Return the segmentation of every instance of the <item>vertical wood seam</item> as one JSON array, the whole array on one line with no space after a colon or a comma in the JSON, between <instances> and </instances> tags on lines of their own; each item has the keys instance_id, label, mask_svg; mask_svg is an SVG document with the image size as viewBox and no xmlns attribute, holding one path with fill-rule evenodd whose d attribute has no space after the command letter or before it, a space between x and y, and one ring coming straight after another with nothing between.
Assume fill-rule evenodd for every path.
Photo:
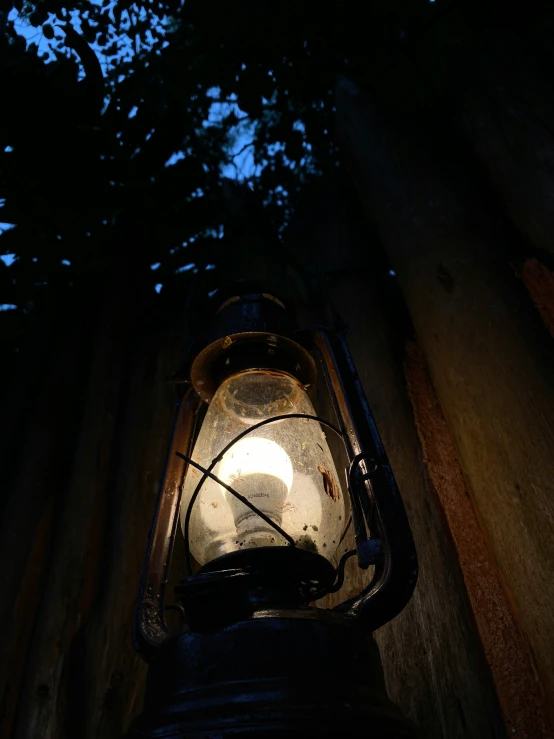
<instances>
[{"instance_id":1,"label":"vertical wood seam","mask_svg":"<svg viewBox=\"0 0 554 739\"><path fill-rule=\"evenodd\" d=\"M421 348L411 341L407 347L405 370L407 387L422 448L424 461L430 483L436 495L457 553L468 596L496 689L509 735L526 739L552 739L554 735L543 686L538 678L530 649L518 626L514 606L505 590L496 564L488 546L463 475L457 451L429 376Z\"/></svg>"}]
</instances>

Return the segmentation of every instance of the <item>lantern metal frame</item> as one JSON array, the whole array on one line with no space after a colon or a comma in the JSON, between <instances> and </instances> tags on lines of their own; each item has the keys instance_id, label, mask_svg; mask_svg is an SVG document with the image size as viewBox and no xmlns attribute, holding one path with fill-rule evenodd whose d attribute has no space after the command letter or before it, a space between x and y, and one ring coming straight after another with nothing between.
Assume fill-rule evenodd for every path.
<instances>
[{"instance_id":1,"label":"lantern metal frame","mask_svg":"<svg viewBox=\"0 0 554 739\"><path fill-rule=\"evenodd\" d=\"M404 506L385 450L346 342L344 332L321 329L284 336L268 329L267 320L261 327L253 306L255 300L236 305L232 299L230 313L240 310L245 331L231 333L226 322L233 323L233 316L224 316L218 337L199 352L190 372L196 389L188 388L179 404L164 477L157 500L155 516L150 534L137 605L135 624L135 647L148 662L157 650L171 635L164 616L166 590L173 547L177 530L183 485L191 458L202 400L209 400L217 386L219 372L225 367L230 351L234 352L233 370L237 369L237 359L242 368L259 367L262 353L271 355L271 367L298 376L306 387L314 381L314 362L321 368L339 427L317 416L310 418L333 429L343 441L348 459L347 482L356 547L343 555L334 574L334 582L316 595L317 599L329 592L335 592L343 585L345 561L356 553L361 569L374 565L374 572L370 584L358 594L335 607L334 612L372 632L396 616L410 599L417 580L417 556ZM226 586L236 587L243 573L231 564L223 573L228 581L216 597L224 597ZM198 582L221 581L221 574L208 569L205 573L188 578L194 591L196 577ZM201 468L203 476L197 487L198 492L224 452L244 434L240 434L223 450L207 469ZM262 298L281 322L282 303L264 292ZM292 414L266 420L258 425L303 415ZM232 553L218 559L235 562ZM178 608L183 616L188 616L180 606L168 606ZM231 493L241 498L237 492L229 488ZM188 514L194 503L193 495ZM275 319L269 326L275 328Z\"/></svg>"}]
</instances>

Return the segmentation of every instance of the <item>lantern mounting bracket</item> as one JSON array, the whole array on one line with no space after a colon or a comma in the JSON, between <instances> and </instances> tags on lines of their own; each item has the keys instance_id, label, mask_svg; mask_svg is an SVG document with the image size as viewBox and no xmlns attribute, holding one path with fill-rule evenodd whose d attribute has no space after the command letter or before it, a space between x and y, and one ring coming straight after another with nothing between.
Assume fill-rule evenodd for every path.
<instances>
[{"instance_id":1,"label":"lantern mounting bracket","mask_svg":"<svg viewBox=\"0 0 554 739\"><path fill-rule=\"evenodd\" d=\"M412 595L417 579L417 555L405 509L388 459L342 331L338 333L318 328L306 337L305 343L310 343L323 371L350 462L347 475L359 564L363 569L374 563L375 568L371 582L360 594L338 605L335 610L355 618L369 628L375 630L396 616L404 607ZM370 532L373 528L377 530L379 539L372 538Z\"/></svg>"}]
</instances>

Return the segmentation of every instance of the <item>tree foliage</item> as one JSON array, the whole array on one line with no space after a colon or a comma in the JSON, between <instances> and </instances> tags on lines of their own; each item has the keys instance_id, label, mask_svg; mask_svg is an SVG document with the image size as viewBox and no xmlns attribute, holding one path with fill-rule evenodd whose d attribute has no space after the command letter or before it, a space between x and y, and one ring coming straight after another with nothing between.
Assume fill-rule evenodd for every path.
<instances>
[{"instance_id":1,"label":"tree foliage","mask_svg":"<svg viewBox=\"0 0 554 739\"><path fill-rule=\"evenodd\" d=\"M426 0L374 3L362 10L352 1L336 0L323 7L312 0L278 2L271 7L249 0L235 4L200 0L77 0L69 7L64 0L8 1L0 5L0 85L4 113L0 121L0 220L8 225L0 237L0 253L16 255L12 264L3 267L1 303L16 306L1 315L15 338L48 289L93 280L116 264L151 274L152 285L163 284L165 290L194 278L207 290L215 289L232 255L231 213L224 185L229 178L244 181L263 207L265 221L282 241L300 198L311 181L340 166L333 134L333 90L336 73L365 76L378 52L398 53L411 35L431 20L436 8Z\"/></svg>"}]
</instances>

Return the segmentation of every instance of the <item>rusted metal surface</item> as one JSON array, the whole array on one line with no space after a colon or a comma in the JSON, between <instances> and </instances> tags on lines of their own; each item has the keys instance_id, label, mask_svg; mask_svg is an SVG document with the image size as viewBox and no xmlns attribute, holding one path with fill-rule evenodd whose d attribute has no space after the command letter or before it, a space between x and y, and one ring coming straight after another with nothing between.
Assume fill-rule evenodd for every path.
<instances>
[{"instance_id":1,"label":"rusted metal surface","mask_svg":"<svg viewBox=\"0 0 554 739\"><path fill-rule=\"evenodd\" d=\"M193 360L190 369L190 382L203 401L209 402L223 379L251 367L289 373L295 376L305 388L314 384L316 371L313 359L305 349L291 338L295 333L296 323L293 313L288 311L279 299L265 292L265 282L258 280L231 284L224 292L230 295L230 299L223 301L204 336L196 344L192 351Z\"/></svg>"},{"instance_id":2,"label":"rusted metal surface","mask_svg":"<svg viewBox=\"0 0 554 739\"><path fill-rule=\"evenodd\" d=\"M169 634L164 617L164 598L177 522L183 484L188 466L176 453L182 450L190 452L195 430L197 413L202 401L193 390L189 389L180 403L179 407L163 480L161 486L145 560L142 580L137 605L135 628L135 638L136 648L145 659L149 658L153 649L161 645Z\"/></svg>"},{"instance_id":3,"label":"rusted metal surface","mask_svg":"<svg viewBox=\"0 0 554 739\"><path fill-rule=\"evenodd\" d=\"M399 614L410 600L416 584L418 567L415 546L403 502L384 447L344 337L337 333L318 330L312 336L316 356L320 362L347 450L349 465L347 474L359 567L363 569L375 564L373 576L369 584L353 597L338 605L337 609L356 617L362 626L375 630Z\"/></svg>"},{"instance_id":4,"label":"rusted metal surface","mask_svg":"<svg viewBox=\"0 0 554 739\"><path fill-rule=\"evenodd\" d=\"M326 494L330 497L333 502L337 502L340 498L340 489L334 478L329 470L323 465L318 465L318 471L322 474L324 489Z\"/></svg>"},{"instance_id":5,"label":"rusted metal surface","mask_svg":"<svg viewBox=\"0 0 554 739\"><path fill-rule=\"evenodd\" d=\"M501 582L499 572L487 544L471 499L471 494L465 482L455 446L427 371L422 353L418 346L412 343L408 348L405 371L408 388L428 474L447 522L459 559L469 598L502 708L509 736L525 739L551 739L554 735L549 719L545 696L535 671L532 655L518 625L511 602Z\"/></svg>"}]
</instances>

